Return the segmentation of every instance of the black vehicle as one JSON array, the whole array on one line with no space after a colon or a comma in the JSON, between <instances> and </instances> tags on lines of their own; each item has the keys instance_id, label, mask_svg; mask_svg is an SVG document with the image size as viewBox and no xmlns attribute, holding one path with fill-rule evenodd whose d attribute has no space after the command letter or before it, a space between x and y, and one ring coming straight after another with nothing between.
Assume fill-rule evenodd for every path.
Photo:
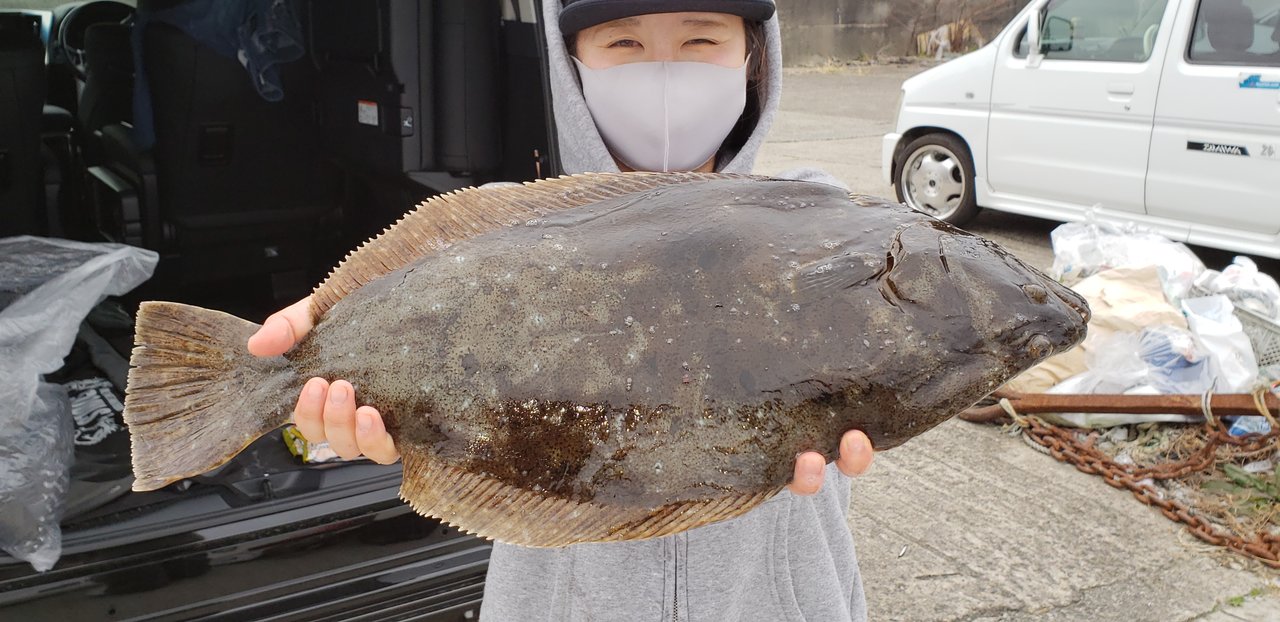
<instances>
[{"instance_id":1,"label":"black vehicle","mask_svg":"<svg viewBox=\"0 0 1280 622\"><path fill-rule=\"evenodd\" d=\"M523 181L558 173L546 88L545 49L537 0L264 0L90 1L57 5L47 0L0 0L0 237L19 234L132 244L160 253L155 276L125 298L109 299L91 314L64 369L46 379L58 382L104 376L105 403L121 400L119 372L132 346L130 314L141 300L167 298L225 310L255 321L305 295L346 252L431 195L492 181ZM131 493L127 433L118 427L94 446L78 447L60 561L45 573L0 552L0 620L476 620L490 551L487 542L415 514L399 500L400 468L367 462L302 464L277 434L267 435L218 470L148 493ZM227 30L209 30L209 12L243 4L266 35L296 44L301 57L263 72L261 59L242 61L219 52ZM150 119L134 118L134 92L150 100Z\"/></svg>"}]
</instances>

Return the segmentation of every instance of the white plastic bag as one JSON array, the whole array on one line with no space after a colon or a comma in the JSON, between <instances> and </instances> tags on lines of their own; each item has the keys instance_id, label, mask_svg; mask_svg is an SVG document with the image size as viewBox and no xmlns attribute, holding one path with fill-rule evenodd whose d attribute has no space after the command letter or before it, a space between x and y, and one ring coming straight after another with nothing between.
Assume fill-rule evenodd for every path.
<instances>
[{"instance_id":1,"label":"white plastic bag","mask_svg":"<svg viewBox=\"0 0 1280 622\"><path fill-rule=\"evenodd\" d=\"M38 572L50 569L61 556L61 534L59 523L62 515L63 501L69 485L70 464L74 456L74 429L67 392L61 385L40 382L37 391L31 416L17 421L0 435L0 547L14 557L29 562Z\"/></svg>"},{"instance_id":2,"label":"white plastic bag","mask_svg":"<svg viewBox=\"0 0 1280 622\"><path fill-rule=\"evenodd\" d=\"M23 236L0 239L0 348L0 501L6 509L0 522L0 548L44 571L53 566L60 554L59 508L72 456L70 437L72 430L64 392L60 399L40 382L41 375L56 371L73 345L80 324L89 311L106 296L126 293L151 276L158 258L154 252L117 244L95 244Z\"/></svg>"},{"instance_id":3,"label":"white plastic bag","mask_svg":"<svg viewBox=\"0 0 1280 622\"><path fill-rule=\"evenodd\" d=\"M1105 346L1107 339L1118 333L1141 333L1145 327L1170 326L1186 332L1186 319L1178 308L1169 304L1164 294L1158 270L1152 266L1108 269L1072 285L1073 289L1087 300L1092 314L1088 327L1088 334L1082 343L1064 353L1053 356L1005 384L1010 390L1026 393L1044 392L1068 378L1088 371L1093 353Z\"/></svg>"},{"instance_id":4,"label":"white plastic bag","mask_svg":"<svg viewBox=\"0 0 1280 622\"><path fill-rule=\"evenodd\" d=\"M1187 330L1170 326L1159 325L1145 328L1139 336L1139 355L1146 364L1148 370L1143 382L1160 394L1200 394L1213 388L1215 379L1212 354L1194 334Z\"/></svg>"},{"instance_id":5,"label":"white plastic bag","mask_svg":"<svg viewBox=\"0 0 1280 622\"><path fill-rule=\"evenodd\" d=\"M1099 343L1099 347L1089 353L1087 371L1067 379L1051 388L1047 393L1058 394L1132 394L1145 395L1187 393L1201 393L1212 387L1214 380L1210 354L1191 333L1183 329L1166 325L1155 325L1138 332L1116 333ZM1135 415L1123 413L1061 413L1044 415L1045 419L1052 423L1077 427L1105 427L1152 421L1179 422L1194 421L1194 417L1175 414L1153 415Z\"/></svg>"},{"instance_id":6,"label":"white plastic bag","mask_svg":"<svg viewBox=\"0 0 1280 622\"><path fill-rule=\"evenodd\" d=\"M1196 284L1211 294L1225 294L1237 307L1247 309L1269 319L1280 322L1280 286L1271 276L1259 271L1255 262L1248 257L1236 256L1231 264L1221 272L1207 270L1196 279Z\"/></svg>"},{"instance_id":7,"label":"white plastic bag","mask_svg":"<svg viewBox=\"0 0 1280 622\"><path fill-rule=\"evenodd\" d=\"M1109 268L1128 267L1157 266L1167 296L1171 301L1180 299L1205 267L1189 248L1150 230L1134 225L1121 226L1093 221L1062 224L1050 234L1055 258L1049 274L1060 281L1070 284Z\"/></svg>"},{"instance_id":8,"label":"white plastic bag","mask_svg":"<svg viewBox=\"0 0 1280 622\"><path fill-rule=\"evenodd\" d=\"M1244 331L1241 322L1234 316L1234 306L1226 296L1219 294L1211 296L1184 299L1181 306L1187 318L1189 326L1212 356L1216 380L1215 391L1221 393L1247 392L1253 389L1258 379L1258 366L1252 345Z\"/></svg>"}]
</instances>

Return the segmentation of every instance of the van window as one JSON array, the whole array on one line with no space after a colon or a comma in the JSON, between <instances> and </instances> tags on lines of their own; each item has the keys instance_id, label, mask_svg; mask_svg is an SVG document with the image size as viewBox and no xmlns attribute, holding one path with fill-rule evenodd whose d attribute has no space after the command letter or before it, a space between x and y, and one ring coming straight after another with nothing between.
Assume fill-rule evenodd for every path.
<instances>
[{"instance_id":1,"label":"van window","mask_svg":"<svg viewBox=\"0 0 1280 622\"><path fill-rule=\"evenodd\" d=\"M1190 62L1204 64L1267 66L1280 66L1280 0L1200 0L1192 40L1187 57Z\"/></svg>"},{"instance_id":2,"label":"van window","mask_svg":"<svg viewBox=\"0 0 1280 622\"><path fill-rule=\"evenodd\" d=\"M63 5L69 4L69 0L6 0L0 3L5 9L28 10L53 10ZM113 0L133 7L137 4L136 0Z\"/></svg>"},{"instance_id":3,"label":"van window","mask_svg":"<svg viewBox=\"0 0 1280 622\"><path fill-rule=\"evenodd\" d=\"M1041 42L1045 59L1117 62L1144 62L1149 60L1168 0L1053 0L1048 4L1042 29ZM1025 58L1027 52L1027 42L1024 28L1014 55Z\"/></svg>"}]
</instances>

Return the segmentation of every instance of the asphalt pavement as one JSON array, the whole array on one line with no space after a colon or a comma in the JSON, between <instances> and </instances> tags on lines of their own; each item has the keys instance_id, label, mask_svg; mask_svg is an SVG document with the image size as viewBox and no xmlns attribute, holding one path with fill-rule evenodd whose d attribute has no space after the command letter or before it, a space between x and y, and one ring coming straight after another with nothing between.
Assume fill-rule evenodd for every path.
<instances>
[{"instance_id":1,"label":"asphalt pavement","mask_svg":"<svg viewBox=\"0 0 1280 622\"><path fill-rule=\"evenodd\" d=\"M896 449L878 455L870 472L855 481L849 521L855 536L872 620L949 621L1079 620L1170 621L1280 621L1280 572L1205 544L1133 496L1040 453L997 428L952 420ZM912 64L787 69L782 107L756 171L771 174L805 166L823 169L862 193L892 198L892 188L882 180L880 166L881 136L892 129L902 80L928 67ZM1059 223L986 211L966 228L997 241L1042 270L1053 262L1048 233ZM1210 267L1222 268L1232 254L1196 248ZM1261 261L1262 269L1276 276L1280 262Z\"/></svg>"}]
</instances>

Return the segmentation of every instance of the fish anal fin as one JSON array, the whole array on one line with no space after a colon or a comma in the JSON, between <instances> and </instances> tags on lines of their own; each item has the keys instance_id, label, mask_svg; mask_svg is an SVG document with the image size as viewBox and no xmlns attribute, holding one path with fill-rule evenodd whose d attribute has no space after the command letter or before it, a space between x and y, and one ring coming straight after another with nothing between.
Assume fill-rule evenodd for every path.
<instances>
[{"instance_id":1,"label":"fish anal fin","mask_svg":"<svg viewBox=\"0 0 1280 622\"><path fill-rule=\"evenodd\" d=\"M575 175L537 181L518 186L500 186L485 188L472 188L435 196L422 203L378 236L366 242L348 255L313 292L311 299L311 315L316 321L335 304L353 291L424 256L439 252L453 244L500 228L512 226L553 213L624 195L692 182L743 177L738 175L691 173L603 173Z\"/></svg>"},{"instance_id":2,"label":"fish anal fin","mask_svg":"<svg viewBox=\"0 0 1280 622\"><path fill-rule=\"evenodd\" d=\"M654 509L611 506L572 500L527 490L490 477L469 472L434 460L422 449L409 446L403 448L404 470L401 497L419 514L440 519L462 530L485 538L522 546L545 548L566 546L579 543L639 540L669 535L741 515L769 498L776 490L753 494L731 495L714 499L671 503Z\"/></svg>"}]
</instances>

